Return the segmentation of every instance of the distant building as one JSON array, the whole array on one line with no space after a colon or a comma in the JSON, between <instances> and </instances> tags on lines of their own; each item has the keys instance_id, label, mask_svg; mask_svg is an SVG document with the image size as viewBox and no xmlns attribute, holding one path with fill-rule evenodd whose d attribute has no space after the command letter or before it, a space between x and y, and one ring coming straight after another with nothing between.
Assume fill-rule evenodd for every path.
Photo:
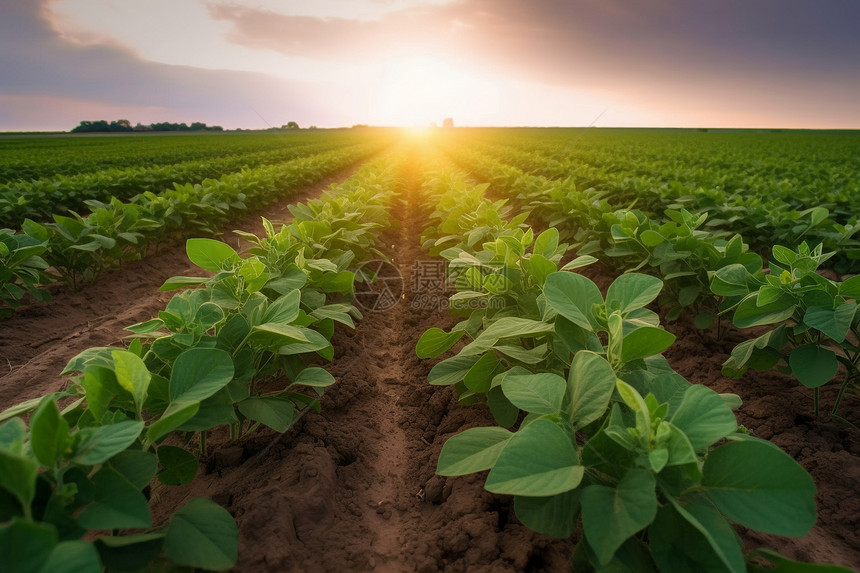
<instances>
[{"instance_id":1,"label":"distant building","mask_svg":"<svg viewBox=\"0 0 860 573\"><path fill-rule=\"evenodd\" d=\"M452 128L454 127L454 123L453 118L444 118L442 124L443 128Z\"/></svg>"}]
</instances>

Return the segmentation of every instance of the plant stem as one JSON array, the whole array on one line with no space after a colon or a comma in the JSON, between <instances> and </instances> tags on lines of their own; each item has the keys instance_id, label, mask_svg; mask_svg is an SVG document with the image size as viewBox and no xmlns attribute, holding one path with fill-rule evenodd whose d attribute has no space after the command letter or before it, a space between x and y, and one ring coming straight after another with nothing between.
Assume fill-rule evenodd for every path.
<instances>
[{"instance_id":1,"label":"plant stem","mask_svg":"<svg viewBox=\"0 0 860 573\"><path fill-rule=\"evenodd\" d=\"M820 392L820 388L815 388L814 391L814 412L816 417L820 416L819 415L819 406Z\"/></svg>"},{"instance_id":2,"label":"plant stem","mask_svg":"<svg viewBox=\"0 0 860 573\"><path fill-rule=\"evenodd\" d=\"M834 406L831 411L831 415L835 415L837 411L843 397L844 393L846 390L853 377L849 375L847 375L841 386L837 395Z\"/></svg>"}]
</instances>

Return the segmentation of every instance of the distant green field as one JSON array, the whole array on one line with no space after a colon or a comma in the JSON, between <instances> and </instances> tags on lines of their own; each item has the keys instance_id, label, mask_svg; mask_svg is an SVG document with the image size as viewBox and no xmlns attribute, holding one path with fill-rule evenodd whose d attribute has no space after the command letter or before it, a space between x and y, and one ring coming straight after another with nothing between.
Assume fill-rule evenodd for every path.
<instances>
[{"instance_id":1,"label":"distant green field","mask_svg":"<svg viewBox=\"0 0 860 573\"><path fill-rule=\"evenodd\" d=\"M841 250L857 247L850 241L860 213L860 131L790 131L638 129L478 129L440 138L440 144L467 169L512 193L522 193L525 186L548 194L550 190L591 191L616 208L633 207L662 219L665 209L683 209L708 215L704 227L714 232L741 233L754 247L765 250L774 242L795 243L805 239L812 243L824 241Z\"/></svg>"},{"instance_id":2,"label":"distant green field","mask_svg":"<svg viewBox=\"0 0 860 573\"><path fill-rule=\"evenodd\" d=\"M315 153L358 143L361 139L351 132L305 132L292 133L212 134L150 134L0 138L0 226L17 226L26 218L37 220L49 219L52 213L64 214L69 210L87 212L86 200L104 201L114 197L126 201L143 192L159 193L175 184L197 183L243 169L275 164Z\"/></svg>"}]
</instances>

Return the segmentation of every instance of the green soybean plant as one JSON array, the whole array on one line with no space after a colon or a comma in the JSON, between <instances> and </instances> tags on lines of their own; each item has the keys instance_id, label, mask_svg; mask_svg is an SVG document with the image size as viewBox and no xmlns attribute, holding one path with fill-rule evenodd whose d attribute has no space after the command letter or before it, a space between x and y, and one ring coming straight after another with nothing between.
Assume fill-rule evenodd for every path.
<instances>
[{"instance_id":1,"label":"green soybean plant","mask_svg":"<svg viewBox=\"0 0 860 573\"><path fill-rule=\"evenodd\" d=\"M202 288L187 290L173 297L158 318L131 326L130 330L141 337L140 352L148 370L166 379L183 355L192 351L209 351L211 365L222 361L231 374L225 383L203 398L197 409L189 408L182 396L162 403L161 407L183 412L172 429L204 432L218 425L230 424L236 439L240 435L244 420L251 420L251 430L261 423L283 433L294 423L303 408L319 409L317 398L335 379L322 368L306 366L310 354L330 359L334 352L330 340L336 320L353 326L350 304L325 304L325 294L314 287L307 274L294 264L282 274L267 266L256 256L242 257L226 244L210 239L190 239L187 245L188 257L202 268L216 273L212 278L176 277L168 280L163 288L171 289L203 282ZM315 396L299 392L299 388L314 388ZM336 267L323 274L340 274ZM267 388L265 394L259 394L264 381ZM332 282L319 280L325 288ZM313 275L319 269L310 269L308 274Z\"/></svg>"},{"instance_id":2,"label":"green soybean plant","mask_svg":"<svg viewBox=\"0 0 860 573\"><path fill-rule=\"evenodd\" d=\"M42 256L47 249L48 230L43 226L28 219L23 222L23 232L17 234L11 229L0 229L0 317L10 316L21 303L22 299L28 294L37 300L49 300L49 292L39 287L50 283L50 278L45 271L49 265Z\"/></svg>"},{"instance_id":3,"label":"green soybean plant","mask_svg":"<svg viewBox=\"0 0 860 573\"><path fill-rule=\"evenodd\" d=\"M0 426L0 547L4 570L20 572L69 573L139 570L158 561L168 561L174 565L210 570L224 570L234 566L237 558L238 534L236 524L228 512L209 499L194 498L173 514L166 527L154 528L148 502L151 481L158 470L159 461L155 453L140 449L139 440L145 429L143 421L125 417L117 412L105 413L98 422L82 423L78 407L59 409L56 395L48 395L40 400L29 421L29 429L20 417L12 417Z\"/></svg>"},{"instance_id":4,"label":"green soybean plant","mask_svg":"<svg viewBox=\"0 0 860 573\"><path fill-rule=\"evenodd\" d=\"M764 370L776 367L793 374L805 387L813 389L815 414L819 414L820 387L836 377L840 363L845 367L845 374L830 414L835 416L845 391L857 391L857 383L860 376L860 349L857 345L860 327L856 301L860 298L860 278L856 277L841 282L828 279L818 273L818 268L834 254L825 252L820 244L812 249L804 242L795 250L777 245L772 248L773 257L766 274L760 267L754 271L741 265L729 265L715 272L711 284L712 292L727 298L722 312L732 312L733 323L740 328L773 325L772 330L736 346L723 366L723 374L738 378L750 368Z\"/></svg>"},{"instance_id":5,"label":"green soybean plant","mask_svg":"<svg viewBox=\"0 0 860 573\"><path fill-rule=\"evenodd\" d=\"M544 285L545 317L554 358L529 367L514 367L494 379L508 403L527 414L510 430L503 427L472 428L452 437L444 445L437 467L438 474L451 476L489 470L484 487L494 493L513 495L516 515L527 526L552 537L568 537L581 526L583 536L573 557L576 570L671 571L747 571L747 561L732 522L764 532L802 537L815 522L814 484L808 474L789 456L770 443L740 433L732 409L740 404L735 395L720 395L706 387L692 384L672 371L660 354L675 338L660 328L656 315L644 307L657 297L663 282L647 275L623 274L608 288L605 300L591 280L568 271L549 274Z\"/></svg>"}]
</instances>

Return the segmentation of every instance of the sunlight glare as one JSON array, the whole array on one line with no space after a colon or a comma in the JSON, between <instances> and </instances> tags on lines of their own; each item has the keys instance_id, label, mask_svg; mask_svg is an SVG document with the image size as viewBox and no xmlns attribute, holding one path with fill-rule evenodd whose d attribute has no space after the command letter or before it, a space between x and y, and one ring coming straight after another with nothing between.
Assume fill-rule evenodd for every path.
<instances>
[{"instance_id":1,"label":"sunlight glare","mask_svg":"<svg viewBox=\"0 0 860 573\"><path fill-rule=\"evenodd\" d=\"M373 87L374 91L373 122L380 125L428 126L432 123L441 125L443 119L449 117L464 124L476 123L497 112L499 96L493 82L454 66L434 57L421 55L397 58L385 62Z\"/></svg>"}]
</instances>

